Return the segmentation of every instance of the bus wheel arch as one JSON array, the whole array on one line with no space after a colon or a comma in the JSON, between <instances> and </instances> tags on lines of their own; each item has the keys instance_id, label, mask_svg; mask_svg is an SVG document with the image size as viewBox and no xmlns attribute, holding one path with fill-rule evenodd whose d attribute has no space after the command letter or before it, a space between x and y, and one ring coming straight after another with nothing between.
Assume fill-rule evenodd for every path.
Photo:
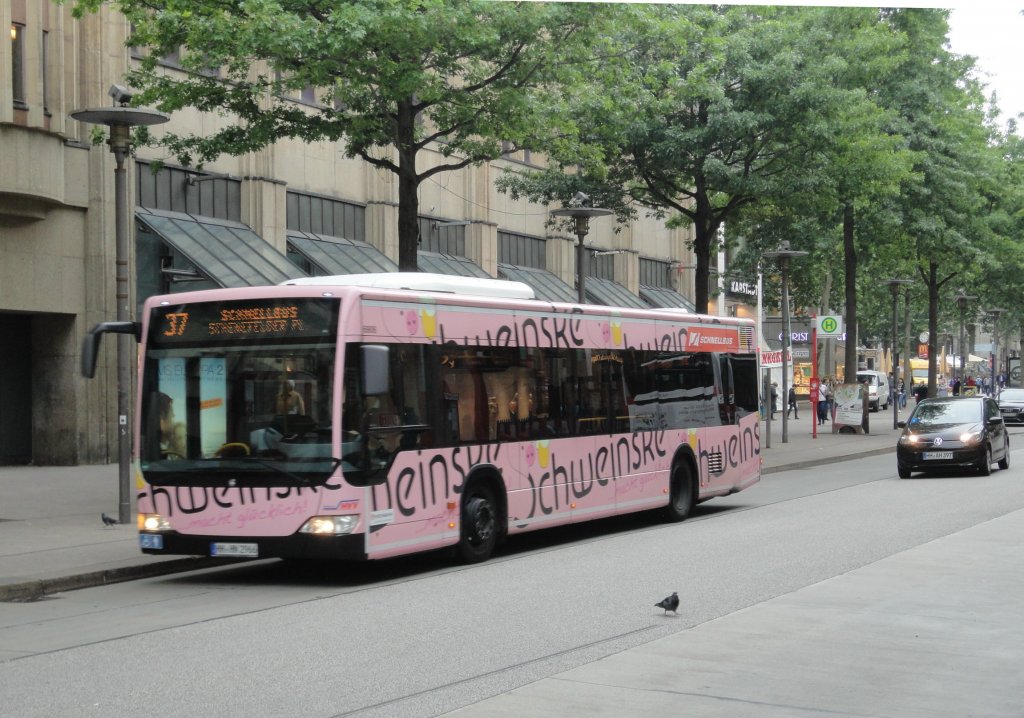
<instances>
[{"instance_id":1,"label":"bus wheel arch","mask_svg":"<svg viewBox=\"0 0 1024 718\"><path fill-rule=\"evenodd\" d=\"M680 522L687 518L698 501L699 492L697 462L689 447L684 447L679 449L673 458L670 476L669 501L663 513L669 522Z\"/></svg>"},{"instance_id":2,"label":"bus wheel arch","mask_svg":"<svg viewBox=\"0 0 1024 718\"><path fill-rule=\"evenodd\" d=\"M461 492L460 509L460 536L455 548L457 557L464 563L475 563L484 561L489 558L498 542L507 531L507 510L505 485L498 470L493 467L478 467L471 472Z\"/></svg>"}]
</instances>

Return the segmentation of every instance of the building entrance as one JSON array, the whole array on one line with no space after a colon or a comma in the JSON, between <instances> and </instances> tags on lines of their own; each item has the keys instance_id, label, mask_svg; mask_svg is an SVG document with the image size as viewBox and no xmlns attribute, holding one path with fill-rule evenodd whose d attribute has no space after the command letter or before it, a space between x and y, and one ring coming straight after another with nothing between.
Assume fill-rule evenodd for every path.
<instances>
[{"instance_id":1,"label":"building entrance","mask_svg":"<svg viewBox=\"0 0 1024 718\"><path fill-rule=\"evenodd\" d=\"M0 314L0 361L0 465L28 464L32 458L32 412L31 315Z\"/></svg>"}]
</instances>

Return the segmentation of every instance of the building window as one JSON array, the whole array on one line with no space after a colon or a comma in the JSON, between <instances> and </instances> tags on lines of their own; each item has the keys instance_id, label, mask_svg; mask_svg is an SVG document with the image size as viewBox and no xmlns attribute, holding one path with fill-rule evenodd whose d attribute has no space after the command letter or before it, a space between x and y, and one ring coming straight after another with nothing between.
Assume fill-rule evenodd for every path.
<instances>
[{"instance_id":1,"label":"building window","mask_svg":"<svg viewBox=\"0 0 1024 718\"><path fill-rule=\"evenodd\" d=\"M647 286L665 288L673 288L672 276L672 263L664 261L640 257L639 264L640 284Z\"/></svg>"},{"instance_id":2,"label":"building window","mask_svg":"<svg viewBox=\"0 0 1024 718\"><path fill-rule=\"evenodd\" d=\"M181 56L181 47L178 46L162 57L159 62L162 64L176 68L180 68Z\"/></svg>"},{"instance_id":3,"label":"building window","mask_svg":"<svg viewBox=\"0 0 1024 718\"><path fill-rule=\"evenodd\" d=\"M466 255L466 226L470 223L463 221L449 221L420 215L418 219L419 237L419 249L462 257Z\"/></svg>"},{"instance_id":4,"label":"building window","mask_svg":"<svg viewBox=\"0 0 1024 718\"><path fill-rule=\"evenodd\" d=\"M25 66L24 25L12 22L10 32L12 47L12 88L13 100L16 107L26 108L25 81Z\"/></svg>"},{"instance_id":5,"label":"building window","mask_svg":"<svg viewBox=\"0 0 1024 718\"><path fill-rule=\"evenodd\" d=\"M44 30L42 33L42 46L41 51L42 69L41 67L42 80L43 102L44 114L50 115L50 104L48 74L49 70L48 56L49 48L49 32Z\"/></svg>"},{"instance_id":6,"label":"building window","mask_svg":"<svg viewBox=\"0 0 1024 718\"><path fill-rule=\"evenodd\" d=\"M516 233L498 230L498 261L502 263L542 269L546 269L546 243L544 239Z\"/></svg>"},{"instance_id":7,"label":"building window","mask_svg":"<svg viewBox=\"0 0 1024 718\"><path fill-rule=\"evenodd\" d=\"M286 194L286 229L330 236L359 241L365 241L365 207L359 205L325 197L290 191Z\"/></svg>"},{"instance_id":8,"label":"building window","mask_svg":"<svg viewBox=\"0 0 1024 718\"><path fill-rule=\"evenodd\" d=\"M588 267L590 276L614 281L614 256L610 254L602 254L592 253L589 258Z\"/></svg>"}]
</instances>

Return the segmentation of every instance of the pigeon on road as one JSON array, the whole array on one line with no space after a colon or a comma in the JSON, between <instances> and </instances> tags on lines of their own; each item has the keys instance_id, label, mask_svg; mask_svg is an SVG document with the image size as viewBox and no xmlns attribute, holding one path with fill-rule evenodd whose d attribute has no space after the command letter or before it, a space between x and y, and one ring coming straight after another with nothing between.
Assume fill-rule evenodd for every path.
<instances>
[{"instance_id":1,"label":"pigeon on road","mask_svg":"<svg viewBox=\"0 0 1024 718\"><path fill-rule=\"evenodd\" d=\"M679 600L677 592L673 592L671 596L667 597L655 605L655 607L664 608L666 616L668 611L671 611L678 616L677 610L679 605Z\"/></svg>"},{"instance_id":2,"label":"pigeon on road","mask_svg":"<svg viewBox=\"0 0 1024 718\"><path fill-rule=\"evenodd\" d=\"M111 517L105 513L101 513L101 519L103 523L106 527L111 527L120 523L118 520Z\"/></svg>"}]
</instances>

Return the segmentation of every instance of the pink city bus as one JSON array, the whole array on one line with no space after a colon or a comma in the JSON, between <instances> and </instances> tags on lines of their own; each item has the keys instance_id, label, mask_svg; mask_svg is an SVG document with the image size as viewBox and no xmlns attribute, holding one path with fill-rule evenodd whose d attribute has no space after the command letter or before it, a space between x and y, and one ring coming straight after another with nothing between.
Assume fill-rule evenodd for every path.
<instances>
[{"instance_id":1,"label":"pink city bus","mask_svg":"<svg viewBox=\"0 0 1024 718\"><path fill-rule=\"evenodd\" d=\"M739 491L759 481L758 364L753 321L674 312L536 301L529 286L515 282L411 273L302 278L280 286L209 290L153 297L146 301L141 322L101 323L86 338L82 370L91 377L101 335L107 332L134 333L141 343L134 443L140 545L143 553L247 557L377 559L450 546L467 563L488 559L498 541L521 532L656 508L672 521L684 520L696 502Z\"/></svg>"}]
</instances>

